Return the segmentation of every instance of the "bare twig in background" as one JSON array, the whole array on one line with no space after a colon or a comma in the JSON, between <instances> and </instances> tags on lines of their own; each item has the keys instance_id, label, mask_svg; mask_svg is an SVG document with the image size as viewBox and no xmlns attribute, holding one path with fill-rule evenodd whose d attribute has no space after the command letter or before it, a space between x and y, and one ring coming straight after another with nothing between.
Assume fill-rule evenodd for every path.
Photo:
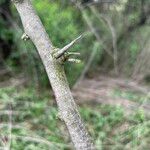
<instances>
[{"instance_id":1,"label":"bare twig in background","mask_svg":"<svg viewBox=\"0 0 150 150\"><path fill-rule=\"evenodd\" d=\"M137 58L136 62L134 66L132 77L134 78L142 76L142 78L146 75L150 74L150 38L148 37L146 42L144 42L143 48L140 53L138 57Z\"/></svg>"},{"instance_id":2,"label":"bare twig in background","mask_svg":"<svg viewBox=\"0 0 150 150\"><path fill-rule=\"evenodd\" d=\"M108 15L100 14L100 16L98 12L97 12L95 7L91 6L91 8L90 6L91 10L96 17L100 20L103 19L107 24L109 28L112 35L112 39L113 51L113 57L114 63L115 73L118 74L118 56L117 41L116 32L114 26L113 27L111 19Z\"/></svg>"},{"instance_id":3,"label":"bare twig in background","mask_svg":"<svg viewBox=\"0 0 150 150\"><path fill-rule=\"evenodd\" d=\"M7 149L10 150L11 150L12 134L12 107L10 103L10 111L8 115L9 117L9 126L8 133L9 131L8 136Z\"/></svg>"},{"instance_id":4,"label":"bare twig in background","mask_svg":"<svg viewBox=\"0 0 150 150\"><path fill-rule=\"evenodd\" d=\"M1 82L0 84L0 88L9 87L13 87L11 88L16 87L22 86L26 84L28 80L26 77L23 77L25 76L21 74L15 77L13 77L11 78L6 81Z\"/></svg>"},{"instance_id":5,"label":"bare twig in background","mask_svg":"<svg viewBox=\"0 0 150 150\"><path fill-rule=\"evenodd\" d=\"M98 47L96 46L97 47L93 46L93 49L89 58L80 76L77 80L74 86L73 87L74 89L77 88L78 85L81 81L81 79L82 81L88 71L97 53ZM98 44L98 46L99 46L99 45Z\"/></svg>"},{"instance_id":6,"label":"bare twig in background","mask_svg":"<svg viewBox=\"0 0 150 150\"><path fill-rule=\"evenodd\" d=\"M15 111L7 110L3 110L5 111L0 111L0 116L3 115L9 115L9 114L13 115L17 115L21 112L19 111Z\"/></svg>"},{"instance_id":7,"label":"bare twig in background","mask_svg":"<svg viewBox=\"0 0 150 150\"><path fill-rule=\"evenodd\" d=\"M93 25L93 24L85 11L83 6L77 1L77 3L75 0L71 0L79 10L80 10L83 17L83 18L91 31L96 38L96 39L99 43L100 44L102 45L104 49L108 54L109 55L113 58L113 56L112 52L107 49L104 45L101 39L101 38L95 29Z\"/></svg>"},{"instance_id":8,"label":"bare twig in background","mask_svg":"<svg viewBox=\"0 0 150 150\"><path fill-rule=\"evenodd\" d=\"M70 145L66 145L62 143L58 143L49 141L43 138L38 136L39 137L26 136L16 135L12 135L12 138L15 139L26 141L28 141L38 143L48 145L46 146L50 147L54 145L58 147L63 147L67 148L72 147Z\"/></svg>"}]
</instances>

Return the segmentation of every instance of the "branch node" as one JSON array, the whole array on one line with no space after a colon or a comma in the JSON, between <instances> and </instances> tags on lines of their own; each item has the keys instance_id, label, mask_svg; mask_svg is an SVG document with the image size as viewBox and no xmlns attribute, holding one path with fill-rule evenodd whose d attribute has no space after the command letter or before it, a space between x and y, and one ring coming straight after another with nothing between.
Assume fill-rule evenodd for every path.
<instances>
[{"instance_id":1,"label":"branch node","mask_svg":"<svg viewBox=\"0 0 150 150\"><path fill-rule=\"evenodd\" d=\"M24 33L21 38L22 40L26 41L30 39L29 36L25 33Z\"/></svg>"},{"instance_id":2,"label":"branch node","mask_svg":"<svg viewBox=\"0 0 150 150\"><path fill-rule=\"evenodd\" d=\"M56 117L62 121L63 121L63 119L60 112L59 111Z\"/></svg>"},{"instance_id":3,"label":"branch node","mask_svg":"<svg viewBox=\"0 0 150 150\"><path fill-rule=\"evenodd\" d=\"M64 62L68 61L74 63L80 63L81 61L81 60L74 58L70 58L70 56L79 56L80 54L81 53L73 52L66 52L59 58L57 58L55 54L58 53L56 52L60 50L56 48L55 47L54 53L51 55L56 58L55 59L59 60L60 63L64 64Z\"/></svg>"}]
</instances>

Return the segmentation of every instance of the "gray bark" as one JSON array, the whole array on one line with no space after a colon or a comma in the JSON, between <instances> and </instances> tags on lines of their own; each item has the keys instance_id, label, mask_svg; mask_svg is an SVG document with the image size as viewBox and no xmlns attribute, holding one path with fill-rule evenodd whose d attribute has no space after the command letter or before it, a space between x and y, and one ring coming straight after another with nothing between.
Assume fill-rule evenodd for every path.
<instances>
[{"instance_id":1,"label":"gray bark","mask_svg":"<svg viewBox=\"0 0 150 150\"><path fill-rule=\"evenodd\" d=\"M49 79L56 98L60 116L63 120L65 123L67 127L70 134L70 136L74 145L77 150L93 150L95 149L90 137L88 134L82 121L78 111L69 87L68 84L64 71L63 64L59 63L58 59L54 58L52 54L53 48L52 43L49 38L39 18L34 10L30 1L31 0L13 0L14 3L20 15L25 32L33 42L35 45L37 49L42 61L44 65Z\"/></svg>"}]
</instances>

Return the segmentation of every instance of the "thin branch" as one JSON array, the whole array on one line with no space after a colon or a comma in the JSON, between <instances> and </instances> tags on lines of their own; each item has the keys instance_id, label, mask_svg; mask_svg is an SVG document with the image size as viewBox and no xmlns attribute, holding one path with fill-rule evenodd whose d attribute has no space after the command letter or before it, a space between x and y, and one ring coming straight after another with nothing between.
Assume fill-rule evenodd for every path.
<instances>
[{"instance_id":1,"label":"thin branch","mask_svg":"<svg viewBox=\"0 0 150 150\"><path fill-rule=\"evenodd\" d=\"M101 21L102 18L107 24L109 28L112 35L112 39L113 51L113 55L114 63L115 73L118 74L118 54L117 43L116 32L114 27L113 27L111 19L106 15L98 15L98 12L97 12L95 7L91 6L90 8L94 15Z\"/></svg>"},{"instance_id":2,"label":"thin branch","mask_svg":"<svg viewBox=\"0 0 150 150\"><path fill-rule=\"evenodd\" d=\"M78 1L76 2L75 0L71 0L79 10L80 10L84 20L85 20L86 23L89 28L95 37L96 39L99 43L100 44L102 45L104 49L107 53L109 55L113 58L113 56L112 52L107 49L108 48L104 46L106 45L104 45L102 40L101 39L101 38L95 29L92 22L91 21L87 14L84 10L84 8Z\"/></svg>"},{"instance_id":3,"label":"thin branch","mask_svg":"<svg viewBox=\"0 0 150 150\"><path fill-rule=\"evenodd\" d=\"M82 60L71 58L70 58L66 61L74 63L80 63L81 61Z\"/></svg>"}]
</instances>

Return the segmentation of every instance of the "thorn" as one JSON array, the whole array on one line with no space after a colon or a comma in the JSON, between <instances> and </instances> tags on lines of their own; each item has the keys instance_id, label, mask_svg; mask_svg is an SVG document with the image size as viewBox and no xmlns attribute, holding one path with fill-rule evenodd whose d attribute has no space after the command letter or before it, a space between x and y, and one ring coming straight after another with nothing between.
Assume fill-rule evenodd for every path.
<instances>
[{"instance_id":1,"label":"thorn","mask_svg":"<svg viewBox=\"0 0 150 150\"><path fill-rule=\"evenodd\" d=\"M30 39L28 35L25 33L24 33L21 38L22 40L27 41L29 39Z\"/></svg>"},{"instance_id":2,"label":"thorn","mask_svg":"<svg viewBox=\"0 0 150 150\"><path fill-rule=\"evenodd\" d=\"M65 46L57 52L54 54L54 57L57 59L61 57L63 55L64 55L65 52L70 48L78 41L79 41L80 38L81 40L82 35L81 35L75 39L71 42Z\"/></svg>"},{"instance_id":3,"label":"thorn","mask_svg":"<svg viewBox=\"0 0 150 150\"><path fill-rule=\"evenodd\" d=\"M70 62L75 63L81 63L81 60L77 59L70 58L66 61Z\"/></svg>"}]
</instances>

